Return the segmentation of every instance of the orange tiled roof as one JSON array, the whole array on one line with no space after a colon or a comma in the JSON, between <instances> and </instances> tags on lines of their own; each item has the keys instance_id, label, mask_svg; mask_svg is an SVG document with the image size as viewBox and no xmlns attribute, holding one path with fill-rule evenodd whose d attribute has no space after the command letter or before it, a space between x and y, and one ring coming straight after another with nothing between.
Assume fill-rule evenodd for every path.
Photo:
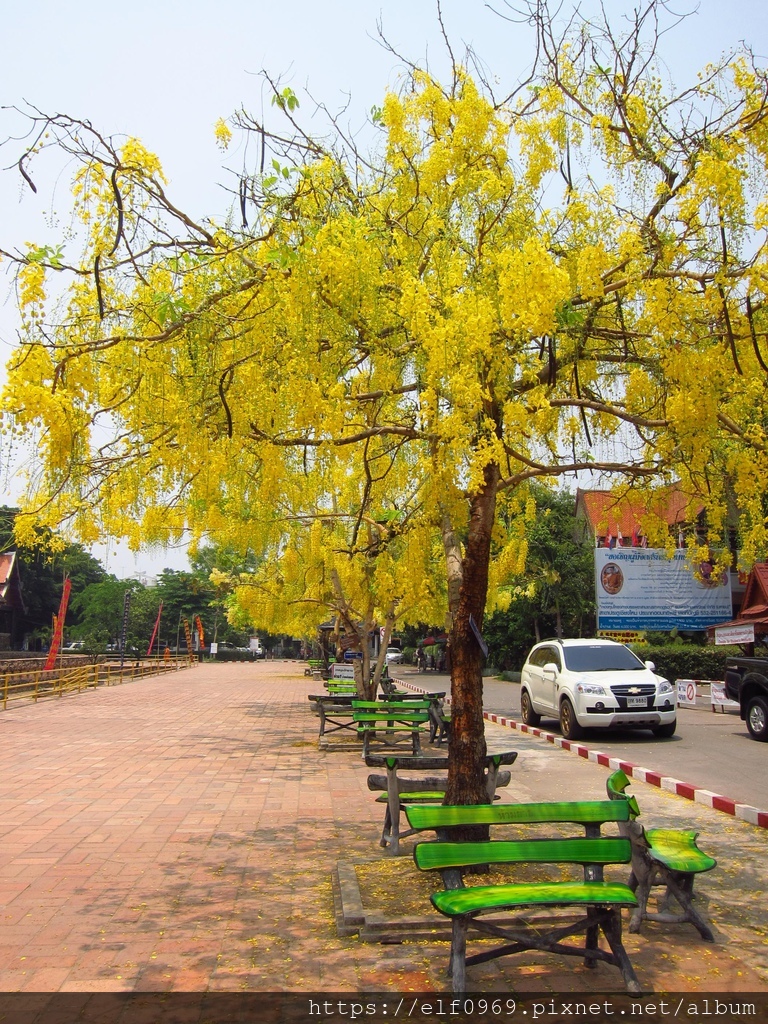
<instances>
[{"instance_id":1,"label":"orange tiled roof","mask_svg":"<svg viewBox=\"0 0 768 1024\"><path fill-rule=\"evenodd\" d=\"M0 587L6 586L10 580L14 565L16 554L15 552L0 552Z\"/></svg>"},{"instance_id":2,"label":"orange tiled roof","mask_svg":"<svg viewBox=\"0 0 768 1024\"><path fill-rule=\"evenodd\" d=\"M651 513L660 517L670 526L692 521L701 511L702 506L684 494L676 483L667 488L661 489L649 496L630 493L622 497L605 490L577 490L577 513L580 505L590 525L600 536L621 534L628 537L641 526L642 518Z\"/></svg>"}]
</instances>

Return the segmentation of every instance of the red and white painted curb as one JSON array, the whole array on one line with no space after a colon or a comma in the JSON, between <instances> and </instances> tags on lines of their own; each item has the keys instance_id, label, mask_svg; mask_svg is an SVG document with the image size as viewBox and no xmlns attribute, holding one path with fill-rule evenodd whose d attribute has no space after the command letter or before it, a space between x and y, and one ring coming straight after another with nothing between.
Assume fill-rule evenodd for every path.
<instances>
[{"instance_id":1,"label":"red and white painted curb","mask_svg":"<svg viewBox=\"0 0 768 1024\"><path fill-rule=\"evenodd\" d=\"M484 719L499 725L538 737L554 745L614 771L621 769L626 775L692 801L741 819L759 827L768 828L768 812L717 794L707 790L609 755L543 730L491 712L483 712ZM396 680L400 685L404 685L417 692L425 693L430 692L405 680Z\"/></svg>"},{"instance_id":2,"label":"red and white painted curb","mask_svg":"<svg viewBox=\"0 0 768 1024\"><path fill-rule=\"evenodd\" d=\"M560 748L571 751L586 759L615 771L621 768L627 776L635 778L666 791L731 815L763 828L768 828L768 811L764 811L673 778L598 751L592 750L581 744L543 730L494 713L484 712L484 718L491 722L541 738Z\"/></svg>"}]
</instances>

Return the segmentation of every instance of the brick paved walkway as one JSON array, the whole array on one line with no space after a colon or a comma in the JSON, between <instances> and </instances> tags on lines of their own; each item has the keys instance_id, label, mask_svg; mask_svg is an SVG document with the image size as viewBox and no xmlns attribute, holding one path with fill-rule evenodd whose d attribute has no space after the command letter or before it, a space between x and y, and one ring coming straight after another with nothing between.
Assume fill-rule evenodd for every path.
<instances>
[{"instance_id":1,"label":"brick paved walkway","mask_svg":"<svg viewBox=\"0 0 768 1024\"><path fill-rule=\"evenodd\" d=\"M446 944L422 942L379 946L336 936L330 874L338 858L369 860L388 857L377 845L382 815L366 785L367 772L357 752L317 752L317 724L305 696L316 688L295 663L210 666L0 712L0 992L160 990L444 991ZM637 783L634 788L647 821L685 823L701 828L703 846L721 859L719 868L696 882L719 937L714 947L701 942L692 928L645 925L643 935L625 937L642 986L655 991L768 991L768 913L765 908L765 831ZM489 748L521 750L508 796L516 799L603 798L606 769L489 723ZM527 955L473 968L473 985L489 990L622 992L619 972L602 965L589 973L569 958Z\"/></svg>"}]
</instances>

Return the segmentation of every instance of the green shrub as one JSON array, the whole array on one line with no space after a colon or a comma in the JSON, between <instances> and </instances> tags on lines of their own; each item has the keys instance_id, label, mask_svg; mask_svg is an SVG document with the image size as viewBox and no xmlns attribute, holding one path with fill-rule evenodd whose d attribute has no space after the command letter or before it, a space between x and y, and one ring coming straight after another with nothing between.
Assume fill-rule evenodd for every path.
<instances>
[{"instance_id":1,"label":"green shrub","mask_svg":"<svg viewBox=\"0 0 768 1024\"><path fill-rule=\"evenodd\" d=\"M740 649L731 646L713 647L703 647L691 644L677 643L669 643L660 645L648 644L629 645L641 659L654 662L656 672L673 682L677 679L698 679L723 680L726 657L741 654Z\"/></svg>"},{"instance_id":2,"label":"green shrub","mask_svg":"<svg viewBox=\"0 0 768 1024\"><path fill-rule=\"evenodd\" d=\"M414 664L416 648L414 647L406 647L402 649L403 657L403 662L410 665Z\"/></svg>"}]
</instances>

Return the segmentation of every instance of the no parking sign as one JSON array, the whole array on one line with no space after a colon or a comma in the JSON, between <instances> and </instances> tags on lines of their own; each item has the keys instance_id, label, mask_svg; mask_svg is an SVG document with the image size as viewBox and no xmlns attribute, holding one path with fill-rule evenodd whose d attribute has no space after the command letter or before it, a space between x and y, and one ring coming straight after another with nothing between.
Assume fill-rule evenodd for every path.
<instances>
[{"instance_id":1,"label":"no parking sign","mask_svg":"<svg viewBox=\"0 0 768 1024\"><path fill-rule=\"evenodd\" d=\"M695 706L697 693L696 681L688 679L677 679L677 700L679 705Z\"/></svg>"}]
</instances>

